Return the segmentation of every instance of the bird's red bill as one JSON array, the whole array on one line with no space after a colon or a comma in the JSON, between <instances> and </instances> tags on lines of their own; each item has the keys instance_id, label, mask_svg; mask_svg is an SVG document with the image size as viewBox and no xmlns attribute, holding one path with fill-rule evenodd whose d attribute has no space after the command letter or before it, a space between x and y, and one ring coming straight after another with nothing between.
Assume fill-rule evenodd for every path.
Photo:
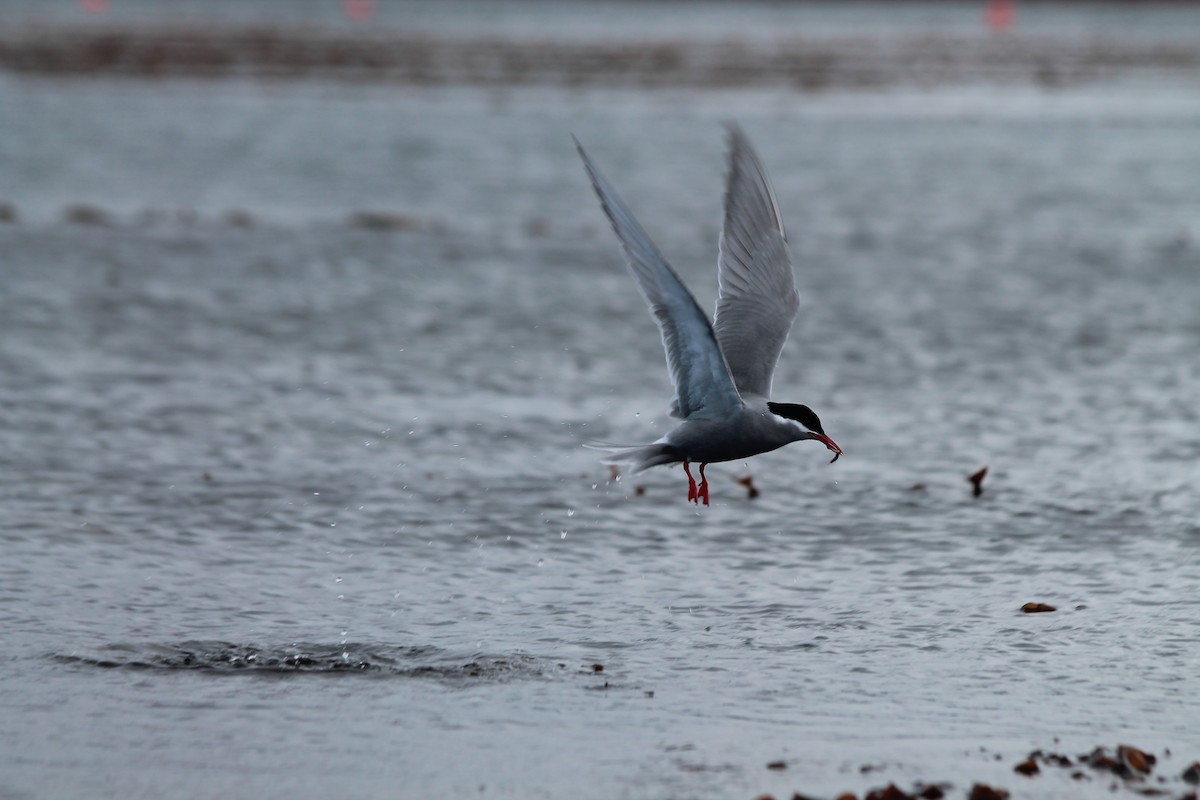
<instances>
[{"instance_id":1,"label":"bird's red bill","mask_svg":"<svg viewBox=\"0 0 1200 800\"><path fill-rule=\"evenodd\" d=\"M831 451L835 454L830 463L836 462L843 453L842 449L830 438L822 434L815 434L815 438L827 447Z\"/></svg>"}]
</instances>

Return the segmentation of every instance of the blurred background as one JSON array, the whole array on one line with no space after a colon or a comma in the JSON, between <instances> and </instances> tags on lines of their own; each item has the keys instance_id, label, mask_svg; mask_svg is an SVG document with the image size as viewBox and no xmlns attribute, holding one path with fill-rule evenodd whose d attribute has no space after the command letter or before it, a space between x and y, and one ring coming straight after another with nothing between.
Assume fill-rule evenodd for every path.
<instances>
[{"instance_id":1,"label":"blurred background","mask_svg":"<svg viewBox=\"0 0 1200 800\"><path fill-rule=\"evenodd\" d=\"M1012 763L1038 747L1075 754L1125 741L1153 750L1174 796L1185 793L1182 768L1196 758L1200 582L1200 4L1092 2L690 2L678 0L0 0L0 797L696 797L822 796L920 782L1019 784L1022 798L1110 796L1111 774L1014 776ZM709 470L713 507L691 508L679 469L615 476L582 441L648 442L667 431L670 390L658 335L587 182L569 135L576 134L707 309L713 307L726 121L739 121L763 158L786 222L803 306L775 377L776 400L810 404L847 455L835 463L805 444ZM1055 613L1020 614L1029 600L1054 605ZM988 465L979 498L964 478Z\"/></svg>"},{"instance_id":2,"label":"blurred background","mask_svg":"<svg viewBox=\"0 0 1200 800\"><path fill-rule=\"evenodd\" d=\"M673 91L774 92L800 107L815 96L884 97L880 92L927 92L930 107L941 102L933 90L951 89L986 104L998 89L1070 103L1071 91L1130 90L1112 103L1136 101L1141 95L1133 86L1194 85L1200 66L1200 7L1192 3L850 2L628 2L624 0L442 0L255 0L236 2L125 0L1 0L0 5L0 70L9 111L1 137L0 204L27 219L60 218L69 206L88 203L117 216L178 210L223 214L329 218L382 203L431 220L475 215L463 198L442 199L446 186L423 187L424 158L368 163L361 149L378 136L346 117L321 121L326 128L296 134L297 95L319 95L333 106L398 98L452 98L473 87L492 114L517 89L557 89L578 100L586 90L619 90L622 100ZM154 147L178 146L175 158L158 158ZM243 156L259 146L271 165ZM110 114L87 110L94 104L114 109ZM405 126L390 126L395 136L406 136ZM445 130L443 141L463 133Z\"/></svg>"}]
</instances>

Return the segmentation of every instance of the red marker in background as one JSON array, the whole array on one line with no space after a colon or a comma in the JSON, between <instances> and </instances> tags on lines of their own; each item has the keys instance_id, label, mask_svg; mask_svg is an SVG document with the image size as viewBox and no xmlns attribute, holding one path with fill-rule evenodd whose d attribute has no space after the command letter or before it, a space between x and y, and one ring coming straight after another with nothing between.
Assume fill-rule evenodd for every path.
<instances>
[{"instance_id":1,"label":"red marker in background","mask_svg":"<svg viewBox=\"0 0 1200 800\"><path fill-rule=\"evenodd\" d=\"M1015 0L991 0L986 4L985 15L985 20L988 27L993 30L1005 30L1015 23L1017 12Z\"/></svg>"},{"instance_id":2,"label":"red marker in background","mask_svg":"<svg viewBox=\"0 0 1200 800\"><path fill-rule=\"evenodd\" d=\"M374 16L377 9L377 4L376 0L342 0L342 5L343 11L346 17L355 21L364 21Z\"/></svg>"},{"instance_id":3,"label":"red marker in background","mask_svg":"<svg viewBox=\"0 0 1200 800\"><path fill-rule=\"evenodd\" d=\"M79 0L79 5L85 12L93 14L102 14L108 11L110 4L110 0Z\"/></svg>"}]
</instances>

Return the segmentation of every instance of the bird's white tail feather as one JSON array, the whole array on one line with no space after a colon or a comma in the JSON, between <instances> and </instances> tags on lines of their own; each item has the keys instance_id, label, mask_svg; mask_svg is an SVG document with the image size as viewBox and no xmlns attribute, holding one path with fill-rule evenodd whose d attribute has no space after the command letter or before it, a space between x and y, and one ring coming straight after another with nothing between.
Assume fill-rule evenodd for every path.
<instances>
[{"instance_id":1,"label":"bird's white tail feather","mask_svg":"<svg viewBox=\"0 0 1200 800\"><path fill-rule=\"evenodd\" d=\"M624 465L629 467L632 474L655 466L679 463L683 460L676 448L663 442L657 442L652 444L631 446L599 443L588 443L583 446L590 449L604 451L605 455L600 459L603 464Z\"/></svg>"}]
</instances>

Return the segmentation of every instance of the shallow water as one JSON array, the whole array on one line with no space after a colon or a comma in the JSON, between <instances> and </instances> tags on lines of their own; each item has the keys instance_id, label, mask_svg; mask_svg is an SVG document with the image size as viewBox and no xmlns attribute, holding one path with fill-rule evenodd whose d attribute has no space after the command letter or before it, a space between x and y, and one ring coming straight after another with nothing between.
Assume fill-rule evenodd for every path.
<instances>
[{"instance_id":1,"label":"shallow water","mask_svg":"<svg viewBox=\"0 0 1200 800\"><path fill-rule=\"evenodd\" d=\"M360 88L319 84L57 82L0 78L0 186L18 221L0 226L1 541L0 797L248 796L753 797L763 792L827 795L895 782L987 780L1033 797L1108 795L1108 780L1015 776L1010 766L1033 747L1078 752L1123 741L1172 752L1167 775L1200 755L1196 728L1200 622L1200 278L1200 94L1183 86L830 94ZM576 132L702 301L711 308L722 173L722 119L738 119L762 152L787 222L804 305L775 380L778 399L811 404L848 455L831 466L822 447L800 445L711 471L713 507L690 508L678 469L611 480L582 440L646 441L666 430L669 389L656 332L587 185L567 133ZM357 228L349 217L364 209L407 215L399 232ZM70 224L62 215L75 204L96 206L107 224ZM987 464L984 496L974 500L964 476ZM749 473L763 494L753 501L731 478ZM1056 605L1054 614L1020 614L1032 599Z\"/></svg>"}]
</instances>

